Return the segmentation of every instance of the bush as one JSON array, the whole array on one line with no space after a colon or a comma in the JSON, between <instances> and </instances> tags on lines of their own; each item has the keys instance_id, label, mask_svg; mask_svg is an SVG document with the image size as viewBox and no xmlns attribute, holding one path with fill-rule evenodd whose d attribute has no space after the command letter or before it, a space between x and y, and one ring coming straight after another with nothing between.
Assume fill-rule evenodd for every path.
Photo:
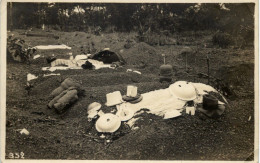
<instances>
[{"instance_id":1,"label":"bush","mask_svg":"<svg viewBox=\"0 0 260 163\"><path fill-rule=\"evenodd\" d=\"M7 40L7 54L9 55L8 57L9 59L11 55L13 59L14 60L20 62L25 62L30 63L30 60L33 56L37 49L29 47L26 43L25 45L25 41L19 38L12 38L12 36L9 36Z\"/></svg>"},{"instance_id":2,"label":"bush","mask_svg":"<svg viewBox=\"0 0 260 163\"><path fill-rule=\"evenodd\" d=\"M212 41L214 45L217 45L222 48L227 48L229 46L234 44L234 39L230 34L223 32L218 32L214 35L213 36Z\"/></svg>"}]
</instances>

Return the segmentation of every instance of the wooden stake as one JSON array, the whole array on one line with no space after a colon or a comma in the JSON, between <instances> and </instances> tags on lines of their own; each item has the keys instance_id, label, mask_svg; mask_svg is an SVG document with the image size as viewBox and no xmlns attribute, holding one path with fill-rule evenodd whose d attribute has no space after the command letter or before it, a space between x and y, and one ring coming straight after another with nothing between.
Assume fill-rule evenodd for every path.
<instances>
[{"instance_id":1,"label":"wooden stake","mask_svg":"<svg viewBox=\"0 0 260 163\"><path fill-rule=\"evenodd\" d=\"M187 71L187 53L185 53L185 59L186 57L185 65L186 73Z\"/></svg>"},{"instance_id":2,"label":"wooden stake","mask_svg":"<svg viewBox=\"0 0 260 163\"><path fill-rule=\"evenodd\" d=\"M165 54L162 54L162 55L164 59L164 65L166 63L165 56Z\"/></svg>"},{"instance_id":3,"label":"wooden stake","mask_svg":"<svg viewBox=\"0 0 260 163\"><path fill-rule=\"evenodd\" d=\"M210 67L209 62L209 55L207 53L207 61L208 75L208 84L210 84L210 68L209 65Z\"/></svg>"}]
</instances>

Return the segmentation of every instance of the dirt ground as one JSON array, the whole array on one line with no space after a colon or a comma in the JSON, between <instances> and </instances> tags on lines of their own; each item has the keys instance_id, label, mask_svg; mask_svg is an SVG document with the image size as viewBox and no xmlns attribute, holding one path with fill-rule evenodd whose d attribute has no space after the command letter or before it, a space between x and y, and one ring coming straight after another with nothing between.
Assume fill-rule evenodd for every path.
<instances>
[{"instance_id":1,"label":"dirt ground","mask_svg":"<svg viewBox=\"0 0 260 163\"><path fill-rule=\"evenodd\" d=\"M195 39L187 33L178 35L178 45L151 46L143 42L138 42L134 33L114 33L97 36L81 32L68 32L50 31L61 38L57 39L42 37L27 37L24 30L17 30L10 32L16 37L22 38L32 46L54 44L66 44L73 48L69 50L40 50L36 52L43 57L33 60L31 64L18 63L8 59L6 76L7 80L6 123L6 160L10 153L23 152L25 159L71 159L110 160L114 159L129 160L253 160L254 148L254 48L237 49L232 47L224 49L211 45L212 32L202 31ZM217 119L211 119L198 112L193 116L185 114L177 118L165 120L160 117L150 114L142 114L140 119L134 124L140 128L136 130L129 130L126 125L122 125L118 132L118 136L108 135L114 138L110 143L100 138L94 126L94 122L87 122L87 106L93 102L101 102L104 113L116 108L105 107L106 94L118 90L125 95L127 85L134 83L138 88L139 94L168 87L170 83L159 83L159 68L163 63L162 53L166 54L166 62L174 67L174 81L183 80L194 82L201 82L207 84L207 78L201 78L198 73L207 74L207 67L206 56L209 55L210 63L210 75L223 80L231 92L226 95L229 105L222 116ZM57 71L53 73L60 73L60 76L42 77L51 72L41 71L42 67L49 66L45 57L54 55L60 58L67 57L67 53L71 52L75 55L98 51L104 48L109 48L117 53L121 54L126 61L126 65L117 69L83 70L73 70ZM79 98L77 102L63 114L59 115L53 110L47 108L49 94L68 76L80 82L85 91L85 95ZM29 95L25 89L27 72L38 75L38 79L32 81L33 87ZM185 55L181 54L181 50L188 45L194 52L187 54L188 73L185 70ZM16 130L25 128L29 131L30 135L22 135ZM129 68L140 71L141 75L125 71ZM131 45L125 49L125 44L130 41ZM217 87L213 81L210 85ZM205 48L205 44L210 45ZM173 39L177 38L174 34Z\"/></svg>"}]
</instances>

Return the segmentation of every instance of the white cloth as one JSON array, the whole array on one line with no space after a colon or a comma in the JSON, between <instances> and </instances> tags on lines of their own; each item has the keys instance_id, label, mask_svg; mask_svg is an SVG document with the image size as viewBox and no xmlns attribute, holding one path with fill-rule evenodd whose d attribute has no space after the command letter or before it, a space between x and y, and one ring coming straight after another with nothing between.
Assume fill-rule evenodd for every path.
<instances>
[{"instance_id":1,"label":"white cloth","mask_svg":"<svg viewBox=\"0 0 260 163\"><path fill-rule=\"evenodd\" d=\"M170 114L172 114L172 111L175 110L179 112L182 112L186 103L186 101L181 100L174 96L170 94L169 88L165 88L167 89L162 89L149 92L142 94L143 98L143 100L138 103L134 104L132 104L128 102L122 103L124 104L119 105L119 107L127 108L133 110L135 113L140 110L145 108L151 110L147 112L160 116L165 117L166 117ZM192 83L195 88L197 91L197 98L193 101L196 103L201 103L202 101L202 96L208 92L218 92L214 88L208 85L200 83ZM174 112L175 115L178 115L177 112Z\"/></svg>"},{"instance_id":2,"label":"white cloth","mask_svg":"<svg viewBox=\"0 0 260 163\"><path fill-rule=\"evenodd\" d=\"M55 61L51 62L51 67L60 66L65 65L69 67L77 67L77 66L73 60L61 59L56 59Z\"/></svg>"},{"instance_id":3,"label":"white cloth","mask_svg":"<svg viewBox=\"0 0 260 163\"><path fill-rule=\"evenodd\" d=\"M104 64L103 62L91 59L86 60L82 60L78 58L78 60L74 59L56 59L55 61L51 62L51 67L43 67L42 70L44 71L48 70L52 72L56 70L60 70L77 69L82 69L81 65L82 66L87 60L95 66L95 69L107 68L111 68L114 69L114 67L111 67L111 64ZM66 65L66 67L65 67L61 65Z\"/></svg>"},{"instance_id":4,"label":"white cloth","mask_svg":"<svg viewBox=\"0 0 260 163\"><path fill-rule=\"evenodd\" d=\"M86 60L88 58L87 55L81 54L83 55L79 55L75 56L75 60L76 62L80 60Z\"/></svg>"},{"instance_id":5,"label":"white cloth","mask_svg":"<svg viewBox=\"0 0 260 163\"><path fill-rule=\"evenodd\" d=\"M167 111L172 110L177 110L180 112L182 111L184 106L186 103L187 102L178 99L170 94L168 87L167 89L163 89L157 90L142 94L143 98L139 103L133 104L127 102L127 103L120 104L122 105L122 106L130 109L134 111L135 112L139 111L141 109L145 108L150 110L149 112L160 116L164 116Z\"/></svg>"},{"instance_id":6,"label":"white cloth","mask_svg":"<svg viewBox=\"0 0 260 163\"><path fill-rule=\"evenodd\" d=\"M75 69L83 69L80 67L67 67L61 66L57 66L55 67L42 67L42 70L45 71L51 71L52 72L58 70L62 70Z\"/></svg>"},{"instance_id":7,"label":"white cloth","mask_svg":"<svg viewBox=\"0 0 260 163\"><path fill-rule=\"evenodd\" d=\"M66 45L62 44L63 45L43 45L35 46L36 49L43 50L58 49L70 49L72 48Z\"/></svg>"},{"instance_id":8,"label":"white cloth","mask_svg":"<svg viewBox=\"0 0 260 163\"><path fill-rule=\"evenodd\" d=\"M112 65L110 64L105 64L101 61L98 61L93 59L89 59L87 60L95 66L95 69L108 68L114 68L110 66Z\"/></svg>"}]
</instances>

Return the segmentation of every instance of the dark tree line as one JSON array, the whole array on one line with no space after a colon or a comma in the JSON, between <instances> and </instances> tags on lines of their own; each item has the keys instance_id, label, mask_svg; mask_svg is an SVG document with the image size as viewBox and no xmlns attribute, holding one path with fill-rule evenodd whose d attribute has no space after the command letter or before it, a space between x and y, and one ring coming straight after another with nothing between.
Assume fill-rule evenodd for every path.
<instances>
[{"instance_id":1,"label":"dark tree line","mask_svg":"<svg viewBox=\"0 0 260 163\"><path fill-rule=\"evenodd\" d=\"M190 30L220 30L228 32L232 34L237 34L243 30L254 30L254 3L236 3L230 4L208 3L203 4L185 3L180 4L160 3L87 3L29 3L9 2L7 11L8 19L8 29L15 29L19 28L26 29L32 27L40 27L44 24L47 26L60 30L69 31L87 31L93 28L100 27L104 31L112 32L113 31L138 31L142 33L146 31L159 32L166 30L172 32Z\"/></svg>"}]
</instances>

